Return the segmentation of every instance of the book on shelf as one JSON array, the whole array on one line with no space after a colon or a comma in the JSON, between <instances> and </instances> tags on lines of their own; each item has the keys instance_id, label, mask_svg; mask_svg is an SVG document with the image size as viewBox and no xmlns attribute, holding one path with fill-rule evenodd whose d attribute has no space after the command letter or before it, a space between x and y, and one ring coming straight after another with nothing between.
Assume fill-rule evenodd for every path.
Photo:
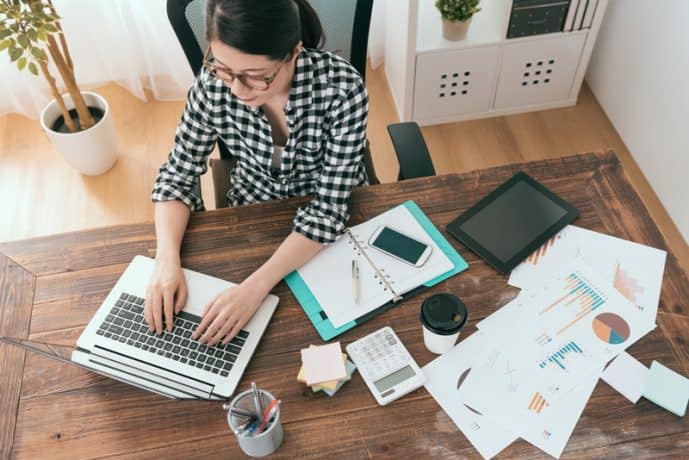
<instances>
[{"instance_id":1,"label":"book on shelf","mask_svg":"<svg viewBox=\"0 0 689 460\"><path fill-rule=\"evenodd\" d=\"M563 26L571 0L513 0L507 32L507 38L514 38L559 32L563 31Z\"/></svg>"},{"instance_id":2,"label":"book on shelf","mask_svg":"<svg viewBox=\"0 0 689 460\"><path fill-rule=\"evenodd\" d=\"M573 30L574 21L576 14L580 1L578 0L571 0L567 14L562 31L564 32L568 32Z\"/></svg>"},{"instance_id":3,"label":"book on shelf","mask_svg":"<svg viewBox=\"0 0 689 460\"><path fill-rule=\"evenodd\" d=\"M573 30L581 30L584 16L588 4L592 0L579 0L579 6L577 10L576 16L574 20Z\"/></svg>"},{"instance_id":4,"label":"book on shelf","mask_svg":"<svg viewBox=\"0 0 689 460\"><path fill-rule=\"evenodd\" d=\"M588 0L588 4L585 12L581 29L586 29L591 28L593 20L598 4L598 0Z\"/></svg>"}]
</instances>

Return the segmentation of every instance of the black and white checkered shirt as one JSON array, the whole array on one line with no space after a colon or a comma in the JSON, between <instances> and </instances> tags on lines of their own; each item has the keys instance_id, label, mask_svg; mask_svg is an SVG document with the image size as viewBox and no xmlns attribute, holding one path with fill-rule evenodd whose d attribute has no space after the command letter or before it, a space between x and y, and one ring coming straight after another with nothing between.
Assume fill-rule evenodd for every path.
<instances>
[{"instance_id":1,"label":"black and white checkered shirt","mask_svg":"<svg viewBox=\"0 0 689 460\"><path fill-rule=\"evenodd\" d=\"M218 139L223 141L237 161L231 173L231 187L227 195L229 206L235 206L313 194L313 200L298 210L294 220L294 230L315 241L322 243L331 243L344 231L349 215L347 201L353 188L367 183L363 160L368 109L368 95L361 77L351 65L340 57L325 51L305 49L298 56L291 90L285 110L289 133L279 169L271 169L274 145L268 120L260 109L247 106L237 99L221 80L212 78L204 68L188 93L187 103L176 133L173 149L159 171L152 194L153 201L181 200L193 211L204 210L203 200L192 190L196 178L207 171L207 159Z\"/></svg>"}]
</instances>

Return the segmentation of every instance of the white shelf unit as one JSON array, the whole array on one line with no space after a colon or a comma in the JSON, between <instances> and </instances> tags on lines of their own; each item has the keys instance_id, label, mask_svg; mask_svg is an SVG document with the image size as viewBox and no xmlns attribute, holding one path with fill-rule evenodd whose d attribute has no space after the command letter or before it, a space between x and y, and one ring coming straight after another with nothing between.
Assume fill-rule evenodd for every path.
<instances>
[{"instance_id":1,"label":"white shelf unit","mask_svg":"<svg viewBox=\"0 0 689 460\"><path fill-rule=\"evenodd\" d=\"M440 14L435 7L434 0L387 0L385 71L394 101L401 121L415 120L422 126L562 107L575 105L608 0L599 0L590 28L579 30L508 39L506 35L513 0L483 0L480 5L481 11L474 16L465 39L460 41L448 41L443 38Z\"/></svg>"}]
</instances>

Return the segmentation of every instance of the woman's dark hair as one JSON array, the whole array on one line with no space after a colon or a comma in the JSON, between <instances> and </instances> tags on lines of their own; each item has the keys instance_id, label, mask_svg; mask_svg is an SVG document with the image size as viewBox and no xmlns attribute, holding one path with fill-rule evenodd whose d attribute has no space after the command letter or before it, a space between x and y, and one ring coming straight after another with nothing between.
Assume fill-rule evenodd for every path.
<instances>
[{"instance_id":1,"label":"woman's dark hair","mask_svg":"<svg viewBox=\"0 0 689 460\"><path fill-rule=\"evenodd\" d=\"M279 61L287 57L301 39L304 48L320 48L324 43L323 29L317 14L307 0L208 0L206 15L206 32L208 41L218 40L247 54L264 55Z\"/></svg>"}]
</instances>

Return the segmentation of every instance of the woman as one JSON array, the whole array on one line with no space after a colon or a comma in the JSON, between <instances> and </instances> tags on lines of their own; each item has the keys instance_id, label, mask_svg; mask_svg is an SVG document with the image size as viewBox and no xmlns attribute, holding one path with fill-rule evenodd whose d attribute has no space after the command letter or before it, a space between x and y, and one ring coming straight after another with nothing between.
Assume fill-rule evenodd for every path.
<instances>
[{"instance_id":1,"label":"woman","mask_svg":"<svg viewBox=\"0 0 689 460\"><path fill-rule=\"evenodd\" d=\"M191 210L203 210L203 201L192 189L196 178L207 171L207 159L217 140L223 141L237 161L231 175L232 188L228 193L228 205L234 206L312 194L312 201L298 210L293 222L293 230L269 259L240 284L219 294L204 310L203 319L192 337L210 345L229 342L256 311L271 289L287 274L303 265L342 233L349 217L347 201L352 189L367 182L363 161L368 105L368 96L362 80L354 68L343 59L318 49L322 42L322 27L316 14L306 0L208 0L206 17L209 48L201 71L189 92L186 106L168 160L161 168L153 190L157 244L156 267L147 292L145 317L150 329L162 334L164 317L168 332L172 330L173 318L185 305L187 289L180 262L180 246Z\"/></svg>"}]
</instances>

